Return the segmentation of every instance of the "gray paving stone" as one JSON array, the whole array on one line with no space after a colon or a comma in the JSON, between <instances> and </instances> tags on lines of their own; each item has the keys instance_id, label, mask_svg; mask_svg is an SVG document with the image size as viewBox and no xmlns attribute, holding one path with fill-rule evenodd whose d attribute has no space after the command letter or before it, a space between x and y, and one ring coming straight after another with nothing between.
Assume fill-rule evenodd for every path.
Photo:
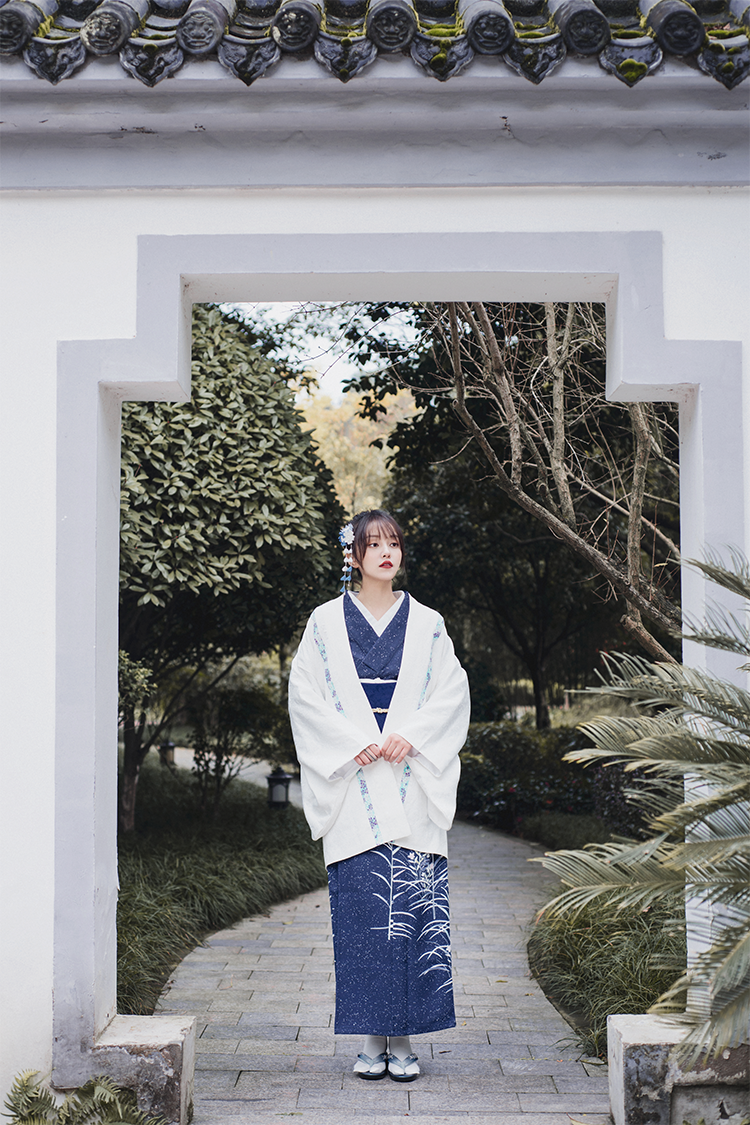
<instances>
[{"instance_id":1,"label":"gray paving stone","mask_svg":"<svg viewBox=\"0 0 750 1125\"><path fill-rule=\"evenodd\" d=\"M278 1044L267 1044L268 1049L259 1052L247 1051L245 1045L241 1043L236 1052L227 1054L202 1054L196 1056L196 1070L214 1071L221 1070L243 1070L256 1069L259 1056L263 1057L267 1062L271 1054L271 1048L275 1049L277 1053L273 1055L274 1059L279 1057ZM294 1055L293 1051L288 1053Z\"/></svg>"},{"instance_id":2,"label":"gray paving stone","mask_svg":"<svg viewBox=\"0 0 750 1125\"><path fill-rule=\"evenodd\" d=\"M608 1075L608 1067L605 1063L595 1060L582 1059L582 1064L589 1075L594 1076Z\"/></svg>"},{"instance_id":3,"label":"gray paving stone","mask_svg":"<svg viewBox=\"0 0 750 1125\"><path fill-rule=\"evenodd\" d=\"M300 1055L297 1059L295 1067L295 1073L304 1074L336 1074L343 1075L347 1070L351 1070L351 1059L347 1065L342 1056L324 1056Z\"/></svg>"},{"instance_id":4,"label":"gray paving stone","mask_svg":"<svg viewBox=\"0 0 750 1125\"><path fill-rule=\"evenodd\" d=\"M561 1093L593 1093L608 1094L608 1077L604 1075L591 1077L585 1073L584 1077L570 1077L566 1075L554 1076L553 1080L556 1088Z\"/></svg>"},{"instance_id":5,"label":"gray paving stone","mask_svg":"<svg viewBox=\"0 0 750 1125\"><path fill-rule=\"evenodd\" d=\"M446 1046L463 1043L488 1044L488 1039L486 1031L482 1029L476 1029L466 1026L442 1031L438 1033L440 1043Z\"/></svg>"},{"instance_id":6,"label":"gray paving stone","mask_svg":"<svg viewBox=\"0 0 750 1125\"><path fill-rule=\"evenodd\" d=\"M503 1071L506 1075L537 1074L555 1075L586 1078L585 1072L579 1063L563 1059L512 1059L505 1057L501 1063Z\"/></svg>"},{"instance_id":7,"label":"gray paving stone","mask_svg":"<svg viewBox=\"0 0 750 1125\"><path fill-rule=\"evenodd\" d=\"M478 1078L485 1076L490 1078L502 1075L499 1063L494 1060L468 1060L464 1059L451 1061L449 1057L442 1056L429 1061L420 1056L420 1062L423 1062L423 1069L425 1073L438 1076L474 1076Z\"/></svg>"},{"instance_id":8,"label":"gray paving stone","mask_svg":"<svg viewBox=\"0 0 750 1125\"><path fill-rule=\"evenodd\" d=\"M266 1041L275 1040L296 1041L299 1028L295 1025L284 1026L265 1024L245 1024L241 1023L231 1029L234 1034L239 1033L239 1038L247 1040L258 1039Z\"/></svg>"},{"instance_id":9,"label":"gray paving stone","mask_svg":"<svg viewBox=\"0 0 750 1125\"><path fill-rule=\"evenodd\" d=\"M448 1046L439 1048L439 1054L454 1059L497 1059L498 1055L497 1049L486 1042L482 1044L463 1043L455 1043Z\"/></svg>"},{"instance_id":10,"label":"gray paving stone","mask_svg":"<svg viewBox=\"0 0 750 1125\"><path fill-rule=\"evenodd\" d=\"M609 1109L609 1101L608 1096L597 1093L590 1094L584 1093L571 1093L567 1094L557 1093L552 1095L542 1094L528 1094L522 1093L518 1095L522 1110L526 1112L565 1112L577 1115L585 1113L607 1113Z\"/></svg>"},{"instance_id":11,"label":"gray paving stone","mask_svg":"<svg viewBox=\"0 0 750 1125\"><path fill-rule=\"evenodd\" d=\"M362 1113L396 1113L409 1111L408 1090L387 1079L377 1082L361 1082L362 1089L352 1090L329 1091L319 1090L301 1090L297 1103L300 1108L327 1108L340 1111L347 1109Z\"/></svg>"},{"instance_id":12,"label":"gray paving stone","mask_svg":"<svg viewBox=\"0 0 750 1125\"><path fill-rule=\"evenodd\" d=\"M256 1092L263 1093L276 1089L290 1091L295 1090L320 1088L328 1091L342 1088L344 1076L327 1073L302 1073L295 1071L276 1074L262 1071L243 1071L238 1086L244 1091L250 1093Z\"/></svg>"},{"instance_id":13,"label":"gray paving stone","mask_svg":"<svg viewBox=\"0 0 750 1125\"><path fill-rule=\"evenodd\" d=\"M296 1016L296 1012L292 1013L286 1012L272 1012L256 1010L242 1012L237 1022L237 1027L256 1026L269 1026L280 1027L299 1026Z\"/></svg>"},{"instance_id":14,"label":"gray paving stone","mask_svg":"<svg viewBox=\"0 0 750 1125\"><path fill-rule=\"evenodd\" d=\"M490 1042L499 1045L517 1043L522 1040L526 1044L549 1049L555 1041L546 1031L528 1031L522 1032L512 1031L505 1027L499 1027L488 1019L478 1020L474 1023L486 1024L486 1033Z\"/></svg>"},{"instance_id":15,"label":"gray paving stone","mask_svg":"<svg viewBox=\"0 0 750 1125\"><path fill-rule=\"evenodd\" d=\"M197 1018L198 1034L201 1034L200 1029L211 1025L220 1024L227 1026L231 1026L234 1021L235 1025L238 1022L231 1013L202 1013Z\"/></svg>"},{"instance_id":16,"label":"gray paving stone","mask_svg":"<svg viewBox=\"0 0 750 1125\"><path fill-rule=\"evenodd\" d=\"M480 1112L496 1115L501 1109L505 1112L521 1109L517 1093L511 1091L493 1093L451 1093L450 1106L462 1112ZM422 1112L439 1112L446 1109L445 1099L437 1095L420 1093L415 1084L414 1089L410 1095L410 1107L418 1114Z\"/></svg>"},{"instance_id":17,"label":"gray paving stone","mask_svg":"<svg viewBox=\"0 0 750 1125\"><path fill-rule=\"evenodd\" d=\"M516 1040L498 1045L493 1043L496 1051L495 1056L501 1064L506 1060L517 1059L527 1060L531 1057L528 1044Z\"/></svg>"},{"instance_id":18,"label":"gray paving stone","mask_svg":"<svg viewBox=\"0 0 750 1125\"><path fill-rule=\"evenodd\" d=\"M400 1125L406 1115L429 1125L569 1125L569 1116L598 1125L607 1120L606 1071L578 1058L571 1029L547 1001L529 973L525 950L531 918L554 889L542 870L526 860L541 852L531 844L461 823L452 831L450 868L457 1027L412 1039L422 1066L422 1077L414 1084L362 1083L350 1070L361 1042L358 1036L333 1036L334 982L327 890L315 891L215 934L172 973L160 1009L200 1014L194 1125L277 1125L284 1121L315 1125Z\"/></svg>"},{"instance_id":19,"label":"gray paving stone","mask_svg":"<svg viewBox=\"0 0 750 1125\"><path fill-rule=\"evenodd\" d=\"M207 1038L201 1037L196 1040L196 1051L198 1055L221 1054L230 1054L235 1052L240 1039L227 1037Z\"/></svg>"},{"instance_id":20,"label":"gray paving stone","mask_svg":"<svg viewBox=\"0 0 750 1125\"><path fill-rule=\"evenodd\" d=\"M242 1071L253 1071L257 1070L268 1071L273 1073L290 1072L294 1070L296 1059L294 1055L285 1056L280 1054L270 1055L258 1055L244 1054Z\"/></svg>"},{"instance_id":21,"label":"gray paving stone","mask_svg":"<svg viewBox=\"0 0 750 1125\"><path fill-rule=\"evenodd\" d=\"M272 1041L259 1039L242 1039L237 1052L248 1056L273 1055L297 1056L303 1054L332 1054L332 1050L318 1044L312 1044L302 1047L296 1040L288 1042L276 1040Z\"/></svg>"},{"instance_id":22,"label":"gray paving stone","mask_svg":"<svg viewBox=\"0 0 750 1125\"><path fill-rule=\"evenodd\" d=\"M227 1093L235 1089L240 1074L239 1070L231 1070L212 1072L208 1074L204 1073L200 1073L200 1082L201 1092L209 1095L223 1093Z\"/></svg>"},{"instance_id":23,"label":"gray paving stone","mask_svg":"<svg viewBox=\"0 0 750 1125\"><path fill-rule=\"evenodd\" d=\"M522 1032L527 1031L545 1031L551 1036L557 1033L571 1035L573 1029L551 1008L552 1014L545 1018L516 1017L512 1013L508 1013L511 1030Z\"/></svg>"},{"instance_id":24,"label":"gray paving stone","mask_svg":"<svg viewBox=\"0 0 750 1125\"><path fill-rule=\"evenodd\" d=\"M544 1047L540 1045L531 1046L531 1055L533 1059L565 1059L578 1064L581 1060L580 1050L574 1045L563 1041Z\"/></svg>"},{"instance_id":25,"label":"gray paving stone","mask_svg":"<svg viewBox=\"0 0 750 1125\"><path fill-rule=\"evenodd\" d=\"M515 1093L552 1093L556 1092L554 1080L548 1076L532 1075L522 1077L514 1076L493 1075L484 1078L480 1084L469 1077L456 1073L449 1078L451 1092L459 1095L472 1095L477 1092L478 1086L482 1094L500 1097L510 1092Z\"/></svg>"}]
</instances>

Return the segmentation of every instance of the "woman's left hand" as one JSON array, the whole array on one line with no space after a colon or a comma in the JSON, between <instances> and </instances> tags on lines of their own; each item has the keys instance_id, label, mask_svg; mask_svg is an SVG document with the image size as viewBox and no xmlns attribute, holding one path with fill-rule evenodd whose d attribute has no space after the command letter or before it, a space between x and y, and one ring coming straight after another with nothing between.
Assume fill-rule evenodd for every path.
<instances>
[{"instance_id":1,"label":"woman's left hand","mask_svg":"<svg viewBox=\"0 0 750 1125\"><path fill-rule=\"evenodd\" d=\"M384 759L393 763L398 764L402 762L413 748L411 744L399 734L391 733L386 738L381 748L381 755Z\"/></svg>"}]
</instances>

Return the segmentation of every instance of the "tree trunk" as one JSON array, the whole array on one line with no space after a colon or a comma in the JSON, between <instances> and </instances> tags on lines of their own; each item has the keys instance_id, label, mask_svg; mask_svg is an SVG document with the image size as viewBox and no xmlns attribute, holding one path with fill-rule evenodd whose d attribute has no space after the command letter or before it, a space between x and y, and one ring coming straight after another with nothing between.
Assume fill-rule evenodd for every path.
<instances>
[{"instance_id":1,"label":"tree trunk","mask_svg":"<svg viewBox=\"0 0 750 1125\"><path fill-rule=\"evenodd\" d=\"M125 707L124 712L124 754L122 778L120 790L118 823L120 833L132 832L134 828L136 797L140 768L143 758L140 733L136 725L135 707Z\"/></svg>"},{"instance_id":2,"label":"tree trunk","mask_svg":"<svg viewBox=\"0 0 750 1125\"><path fill-rule=\"evenodd\" d=\"M543 672L538 668L532 675L532 680L536 718L536 726L537 730L544 730L549 729L551 725L545 678Z\"/></svg>"}]
</instances>

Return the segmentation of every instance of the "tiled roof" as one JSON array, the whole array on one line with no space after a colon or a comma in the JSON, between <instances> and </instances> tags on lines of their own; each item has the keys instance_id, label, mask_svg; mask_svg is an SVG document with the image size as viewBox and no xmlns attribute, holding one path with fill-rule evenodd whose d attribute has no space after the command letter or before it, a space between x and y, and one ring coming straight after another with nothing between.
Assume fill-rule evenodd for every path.
<instances>
[{"instance_id":1,"label":"tiled roof","mask_svg":"<svg viewBox=\"0 0 750 1125\"><path fill-rule=\"evenodd\" d=\"M75 74L91 56L117 55L124 70L150 88L178 71L187 58L214 57L245 85L270 72L283 56L314 57L322 67L346 83L384 54L405 53L428 75L443 82L467 69L476 55L495 56L522 77L537 85L559 68L568 54L597 57L601 68L631 87L659 68L665 55L675 56L731 89L750 75L750 0L640 0L454 0L253 0L0 0L0 54L17 54L40 77L54 84Z\"/></svg>"}]
</instances>

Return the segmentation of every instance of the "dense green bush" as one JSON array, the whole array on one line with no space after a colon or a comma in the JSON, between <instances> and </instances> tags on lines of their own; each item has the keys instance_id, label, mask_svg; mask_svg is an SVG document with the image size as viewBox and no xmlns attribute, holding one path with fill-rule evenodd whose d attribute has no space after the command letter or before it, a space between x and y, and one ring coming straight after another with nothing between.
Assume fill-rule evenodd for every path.
<instances>
[{"instance_id":1,"label":"dense green bush","mask_svg":"<svg viewBox=\"0 0 750 1125\"><path fill-rule=\"evenodd\" d=\"M564 753L582 744L582 737L569 728L539 731L510 722L472 724L462 755L462 773L458 796L458 811L506 831L515 831L523 818L544 811L591 814L595 811L591 776L560 761Z\"/></svg>"},{"instance_id":2,"label":"dense green bush","mask_svg":"<svg viewBox=\"0 0 750 1125\"><path fill-rule=\"evenodd\" d=\"M600 817L592 815L550 812L541 812L522 818L517 832L526 839L533 841L549 849L572 849L581 848L590 843L602 843L608 840L612 834L611 829Z\"/></svg>"},{"instance_id":3,"label":"dense green bush","mask_svg":"<svg viewBox=\"0 0 750 1125\"><path fill-rule=\"evenodd\" d=\"M222 798L222 815L215 824L196 816L195 783L188 771L171 772L147 761L141 777L135 833L121 838L119 860L121 886L118 909L118 1008L121 1013L150 1014L171 968L208 932L228 926L246 916L266 910L270 905L325 884L326 875L320 845L312 842L301 811L291 806L283 810L268 809L265 793L258 787L236 779Z\"/></svg>"},{"instance_id":4,"label":"dense green bush","mask_svg":"<svg viewBox=\"0 0 750 1125\"><path fill-rule=\"evenodd\" d=\"M639 817L625 801L622 791L622 770L617 766L586 770L562 760L565 755L590 745L588 737L574 728L562 726L542 731L509 722L472 724L461 756L462 770L457 806L459 813L504 831L531 836L526 827L529 818L545 813L565 814L577 817L595 817L607 826L606 839L612 831L632 835L638 833Z\"/></svg>"}]
</instances>

